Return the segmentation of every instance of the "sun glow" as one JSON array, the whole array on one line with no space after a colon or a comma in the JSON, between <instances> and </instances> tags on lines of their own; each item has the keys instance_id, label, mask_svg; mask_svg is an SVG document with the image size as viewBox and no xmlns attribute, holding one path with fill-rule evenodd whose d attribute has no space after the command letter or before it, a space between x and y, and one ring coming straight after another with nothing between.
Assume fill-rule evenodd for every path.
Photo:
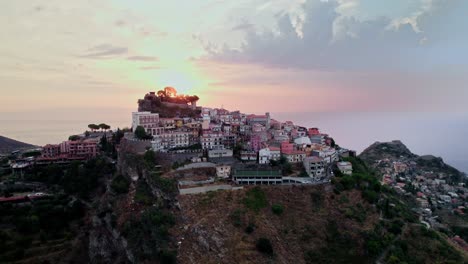
<instances>
[{"instance_id":1,"label":"sun glow","mask_svg":"<svg viewBox=\"0 0 468 264\"><path fill-rule=\"evenodd\" d=\"M159 87L163 87L170 86L175 88L182 93L184 93L189 90L194 89L200 82L194 75L186 72L177 71L173 70L161 70L157 76L156 85Z\"/></svg>"}]
</instances>

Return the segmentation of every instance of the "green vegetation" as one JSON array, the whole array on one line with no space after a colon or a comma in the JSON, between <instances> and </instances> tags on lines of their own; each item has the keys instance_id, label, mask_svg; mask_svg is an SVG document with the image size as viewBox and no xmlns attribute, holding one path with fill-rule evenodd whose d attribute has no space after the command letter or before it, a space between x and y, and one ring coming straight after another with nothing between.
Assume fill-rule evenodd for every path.
<instances>
[{"instance_id":1,"label":"green vegetation","mask_svg":"<svg viewBox=\"0 0 468 264\"><path fill-rule=\"evenodd\" d=\"M112 127L104 123L102 123L98 125L96 124L89 124L88 127L90 130L94 132L95 131L100 129L106 131L110 129Z\"/></svg>"},{"instance_id":2,"label":"green vegetation","mask_svg":"<svg viewBox=\"0 0 468 264\"><path fill-rule=\"evenodd\" d=\"M71 228L71 223L80 223L80 219L84 216L85 209L82 203L66 195L58 195L53 197L49 197L34 202L29 205L19 206L11 204L0 204L0 224L3 228L0 231L0 263L8 263L25 258L36 256L38 244L45 248L59 240L66 241L73 236L73 232ZM67 245L62 243L63 247Z\"/></svg>"},{"instance_id":3,"label":"green vegetation","mask_svg":"<svg viewBox=\"0 0 468 264\"><path fill-rule=\"evenodd\" d=\"M132 250L138 259L143 262L155 259L162 263L176 263L176 251L175 251L169 247L170 238L169 235L169 229L174 226L175 222L173 215L158 208L150 207L139 216L133 216L124 226L123 234L127 239Z\"/></svg>"},{"instance_id":4,"label":"green vegetation","mask_svg":"<svg viewBox=\"0 0 468 264\"><path fill-rule=\"evenodd\" d=\"M246 196L243 201L245 206L249 209L254 211L256 212L260 211L260 209L264 208L268 205L266 195L263 190L259 187L255 187L251 189L250 189L246 192Z\"/></svg>"},{"instance_id":5,"label":"green vegetation","mask_svg":"<svg viewBox=\"0 0 468 264\"><path fill-rule=\"evenodd\" d=\"M154 167L152 166L156 165L156 153L152 150L147 150L144 155L143 158L146 164L149 168Z\"/></svg>"},{"instance_id":6,"label":"green vegetation","mask_svg":"<svg viewBox=\"0 0 468 264\"><path fill-rule=\"evenodd\" d=\"M72 135L67 138L71 141L76 141L80 139L81 137L78 135Z\"/></svg>"},{"instance_id":7,"label":"green vegetation","mask_svg":"<svg viewBox=\"0 0 468 264\"><path fill-rule=\"evenodd\" d=\"M284 207L282 205L278 204L273 204L271 208L273 213L276 215L280 215L283 214L284 210Z\"/></svg>"},{"instance_id":8,"label":"green vegetation","mask_svg":"<svg viewBox=\"0 0 468 264\"><path fill-rule=\"evenodd\" d=\"M130 184L130 181L125 177L121 175L117 175L112 181L111 183L111 187L113 191L119 194L128 193Z\"/></svg>"},{"instance_id":9,"label":"green vegetation","mask_svg":"<svg viewBox=\"0 0 468 264\"><path fill-rule=\"evenodd\" d=\"M154 197L152 193L150 188L146 182L142 180L139 180L136 187L135 200L135 202L146 205L150 205L153 204L154 200Z\"/></svg>"},{"instance_id":10,"label":"green vegetation","mask_svg":"<svg viewBox=\"0 0 468 264\"><path fill-rule=\"evenodd\" d=\"M367 213L366 209L362 206L363 205L359 203L355 206L354 206L346 208L345 212L345 216L351 219L355 220L360 223L364 223L367 217Z\"/></svg>"},{"instance_id":11,"label":"green vegetation","mask_svg":"<svg viewBox=\"0 0 468 264\"><path fill-rule=\"evenodd\" d=\"M145 130L142 126L138 126L135 130L134 133L137 139L146 140L154 138L151 135L147 134Z\"/></svg>"},{"instance_id":12,"label":"green vegetation","mask_svg":"<svg viewBox=\"0 0 468 264\"><path fill-rule=\"evenodd\" d=\"M237 209L232 213L230 215L230 219L232 223L235 227L241 227L243 224L244 223L243 220L245 213L243 210Z\"/></svg>"},{"instance_id":13,"label":"green vegetation","mask_svg":"<svg viewBox=\"0 0 468 264\"><path fill-rule=\"evenodd\" d=\"M347 161L351 161L353 168L353 175L343 175L340 173L335 174L337 177L332 180L332 182L335 186L335 193L339 194L342 190L349 190L354 188L358 189L362 191L362 197L367 201L372 204L376 203L379 201L381 189L381 185L377 177L375 172L368 168L366 164L359 158L350 157L345 159Z\"/></svg>"},{"instance_id":14,"label":"green vegetation","mask_svg":"<svg viewBox=\"0 0 468 264\"><path fill-rule=\"evenodd\" d=\"M256 242L256 249L260 252L266 255L273 256L274 254L273 246L272 245L269 239L265 238L259 238Z\"/></svg>"},{"instance_id":15,"label":"green vegetation","mask_svg":"<svg viewBox=\"0 0 468 264\"><path fill-rule=\"evenodd\" d=\"M108 162L105 158L100 157L88 160L84 165L79 162L73 162L66 168L66 172L62 179L61 183L65 191L70 194L76 194L83 198L89 198L89 195L97 188L100 179L107 175L112 175L114 171L114 166Z\"/></svg>"},{"instance_id":16,"label":"green vegetation","mask_svg":"<svg viewBox=\"0 0 468 264\"><path fill-rule=\"evenodd\" d=\"M359 243L355 239L346 229L340 228L335 220L329 219L325 227L326 229L326 237L322 244L318 245L312 249L305 249L304 259L306 263L340 263L344 264L353 263L371 263L372 259L361 251Z\"/></svg>"},{"instance_id":17,"label":"green vegetation","mask_svg":"<svg viewBox=\"0 0 468 264\"><path fill-rule=\"evenodd\" d=\"M174 179L164 178L159 175L159 173L153 172L152 171L151 176L152 180L155 186L156 186L166 193L171 193L173 194L177 192L177 181Z\"/></svg>"},{"instance_id":18,"label":"green vegetation","mask_svg":"<svg viewBox=\"0 0 468 264\"><path fill-rule=\"evenodd\" d=\"M409 227L409 231L396 241L391 248L386 260L389 263L406 263L410 264L437 263L463 263L463 257L436 232L421 226L414 225Z\"/></svg>"},{"instance_id":19,"label":"green vegetation","mask_svg":"<svg viewBox=\"0 0 468 264\"><path fill-rule=\"evenodd\" d=\"M286 176L292 173L293 171L291 163L290 164L288 160L285 156L281 156L279 160L278 161L272 160L270 160L270 165L274 167L278 166L281 168L282 172L283 175Z\"/></svg>"}]
</instances>

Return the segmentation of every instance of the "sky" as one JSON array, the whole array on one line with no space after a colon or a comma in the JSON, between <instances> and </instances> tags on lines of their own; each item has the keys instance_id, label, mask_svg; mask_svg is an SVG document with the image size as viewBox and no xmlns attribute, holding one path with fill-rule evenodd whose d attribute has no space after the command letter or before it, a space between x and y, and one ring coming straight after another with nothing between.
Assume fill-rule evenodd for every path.
<instances>
[{"instance_id":1,"label":"sky","mask_svg":"<svg viewBox=\"0 0 468 264\"><path fill-rule=\"evenodd\" d=\"M35 118L46 115L55 116L94 112L88 110L135 109L137 100L149 91L156 91L168 86L176 87L180 93L199 95L201 105L253 112L439 112L443 113L468 112L468 0L277 0L195 1L91 0L75 1L53 0L16 0L1 2L0 15L0 116L12 116L21 112Z\"/></svg>"}]
</instances>

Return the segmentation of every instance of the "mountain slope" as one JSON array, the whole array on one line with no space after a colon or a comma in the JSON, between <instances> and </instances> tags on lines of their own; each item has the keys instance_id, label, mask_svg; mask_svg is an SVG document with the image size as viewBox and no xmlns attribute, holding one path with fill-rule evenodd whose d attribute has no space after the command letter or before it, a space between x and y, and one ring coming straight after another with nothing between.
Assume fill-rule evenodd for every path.
<instances>
[{"instance_id":1,"label":"mountain slope","mask_svg":"<svg viewBox=\"0 0 468 264\"><path fill-rule=\"evenodd\" d=\"M409 159L418 157L414 154L399 140L395 140L390 142L376 142L367 148L359 155L361 159L367 162L376 160L389 158L392 159L396 159L405 158Z\"/></svg>"},{"instance_id":2,"label":"mountain slope","mask_svg":"<svg viewBox=\"0 0 468 264\"><path fill-rule=\"evenodd\" d=\"M451 166L445 163L442 158L431 155L424 155L420 156L413 153L399 140L388 142L376 142L364 150L358 157L365 161L370 167L377 166L381 160L387 159L391 161L402 161L412 165L414 167L419 171L425 171L429 172L449 175L452 181L459 181L463 178L463 173Z\"/></svg>"},{"instance_id":3,"label":"mountain slope","mask_svg":"<svg viewBox=\"0 0 468 264\"><path fill-rule=\"evenodd\" d=\"M0 136L0 153L7 153L15 150L31 148L36 147L33 145L29 144L12 139L6 137Z\"/></svg>"}]
</instances>

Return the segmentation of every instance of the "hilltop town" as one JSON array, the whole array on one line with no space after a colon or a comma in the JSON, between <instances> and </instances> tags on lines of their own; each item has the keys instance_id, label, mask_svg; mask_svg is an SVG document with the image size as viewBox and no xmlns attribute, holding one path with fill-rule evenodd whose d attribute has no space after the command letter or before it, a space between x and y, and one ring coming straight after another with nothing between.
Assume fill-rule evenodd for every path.
<instances>
[{"instance_id":1,"label":"hilltop town","mask_svg":"<svg viewBox=\"0 0 468 264\"><path fill-rule=\"evenodd\" d=\"M72 135L65 141L11 152L1 156L0 187L4 197L0 197L0 223L6 227L0 234L7 241L0 243L0 261L22 260L32 264L31 259L52 262L64 259L95 263L201 263L267 263L273 261L307 263L396 263L417 258L416 263L458 262L466 259L467 243L466 211L467 201L466 177L436 157L414 155L401 142L375 143L357 157L356 152L338 145L333 138L316 127L305 127L286 120L276 120L270 113L250 114L218 108L210 108L197 105L199 97L178 94L175 88L167 87L162 91L148 93L137 101L137 111L131 113L132 127L112 130L108 124L90 124L83 134ZM48 221L52 218L61 223L57 230ZM432 255L426 254L422 245L432 249ZM22 243L26 245L21 252L15 246Z\"/></svg>"}]
</instances>

